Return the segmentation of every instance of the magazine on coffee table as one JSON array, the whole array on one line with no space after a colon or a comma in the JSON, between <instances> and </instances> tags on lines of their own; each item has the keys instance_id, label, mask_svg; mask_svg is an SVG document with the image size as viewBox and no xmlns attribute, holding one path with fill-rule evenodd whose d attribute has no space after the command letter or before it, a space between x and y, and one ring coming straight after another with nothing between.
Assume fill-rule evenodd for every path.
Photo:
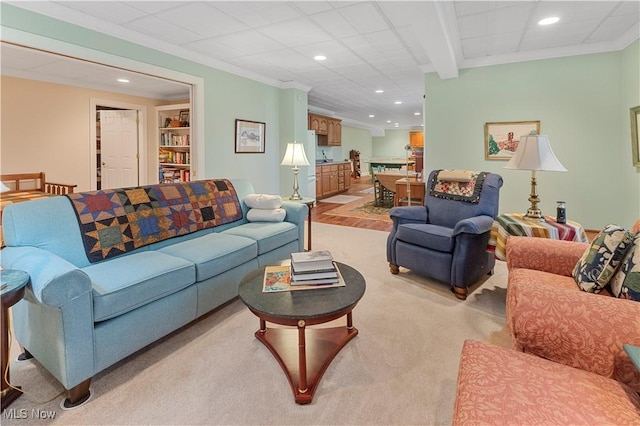
<instances>
[{"instance_id":1,"label":"magazine on coffee table","mask_svg":"<svg viewBox=\"0 0 640 426\"><path fill-rule=\"evenodd\" d=\"M287 265L283 266L267 266L265 270L262 293L289 291L306 290L330 288L341 287L345 286L345 282L336 264L336 268L338 275L339 281L335 283L306 285L291 285L291 273L290 266Z\"/></svg>"}]
</instances>

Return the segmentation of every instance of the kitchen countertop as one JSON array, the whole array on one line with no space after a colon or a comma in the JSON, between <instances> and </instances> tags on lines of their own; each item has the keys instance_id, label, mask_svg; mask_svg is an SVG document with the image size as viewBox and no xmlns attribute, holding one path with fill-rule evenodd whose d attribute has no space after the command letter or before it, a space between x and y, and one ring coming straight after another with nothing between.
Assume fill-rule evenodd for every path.
<instances>
[{"instance_id":1,"label":"kitchen countertop","mask_svg":"<svg viewBox=\"0 0 640 426\"><path fill-rule=\"evenodd\" d=\"M328 165L339 164L351 163L351 161L349 160L337 160L325 162L321 160L316 160L316 166Z\"/></svg>"}]
</instances>

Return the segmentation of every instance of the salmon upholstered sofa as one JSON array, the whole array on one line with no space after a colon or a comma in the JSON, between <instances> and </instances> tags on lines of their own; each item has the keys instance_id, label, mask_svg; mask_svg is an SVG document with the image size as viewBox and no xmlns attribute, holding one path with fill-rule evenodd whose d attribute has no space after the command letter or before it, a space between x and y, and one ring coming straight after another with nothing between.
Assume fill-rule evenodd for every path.
<instances>
[{"instance_id":1,"label":"salmon upholstered sofa","mask_svg":"<svg viewBox=\"0 0 640 426\"><path fill-rule=\"evenodd\" d=\"M453 424L640 424L640 373L623 349L623 344L640 345L640 302L612 297L604 292L594 294L581 291L572 275L573 269L590 244L525 237L510 237L507 244L508 281L506 307L507 326L512 336L513 348L507 349L469 341L465 342L461 357Z\"/></svg>"}]
</instances>

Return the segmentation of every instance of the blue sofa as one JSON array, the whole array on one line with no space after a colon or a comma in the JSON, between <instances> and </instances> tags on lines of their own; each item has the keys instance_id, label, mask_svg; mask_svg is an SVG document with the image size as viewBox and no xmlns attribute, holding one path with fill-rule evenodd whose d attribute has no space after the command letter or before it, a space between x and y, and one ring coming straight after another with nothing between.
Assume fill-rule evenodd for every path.
<instances>
[{"instance_id":1,"label":"blue sofa","mask_svg":"<svg viewBox=\"0 0 640 426\"><path fill-rule=\"evenodd\" d=\"M255 190L247 180L212 180L89 192L13 204L5 207L2 221L6 245L1 254L2 268L25 270L31 277L23 300L13 307L15 337L26 352L21 356L34 357L69 391L64 403L68 407L74 407L89 399L92 376L155 341L236 297L239 283L244 276L257 268L289 257L292 252L303 251L304 223L308 210L305 204L285 202L286 218L281 222L247 222L246 215L248 208L242 199Z\"/></svg>"}]
</instances>

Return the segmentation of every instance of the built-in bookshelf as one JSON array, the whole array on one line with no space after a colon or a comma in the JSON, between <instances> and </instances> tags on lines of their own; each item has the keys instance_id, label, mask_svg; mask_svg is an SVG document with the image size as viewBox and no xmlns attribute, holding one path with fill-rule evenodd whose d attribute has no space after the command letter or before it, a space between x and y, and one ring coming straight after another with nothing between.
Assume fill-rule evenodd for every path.
<instances>
[{"instance_id":1,"label":"built-in bookshelf","mask_svg":"<svg viewBox=\"0 0 640 426\"><path fill-rule=\"evenodd\" d=\"M190 111L191 109L189 104L177 104L156 107L158 122L158 179L160 183L186 182L191 180L192 174L192 147L190 120Z\"/></svg>"}]
</instances>

